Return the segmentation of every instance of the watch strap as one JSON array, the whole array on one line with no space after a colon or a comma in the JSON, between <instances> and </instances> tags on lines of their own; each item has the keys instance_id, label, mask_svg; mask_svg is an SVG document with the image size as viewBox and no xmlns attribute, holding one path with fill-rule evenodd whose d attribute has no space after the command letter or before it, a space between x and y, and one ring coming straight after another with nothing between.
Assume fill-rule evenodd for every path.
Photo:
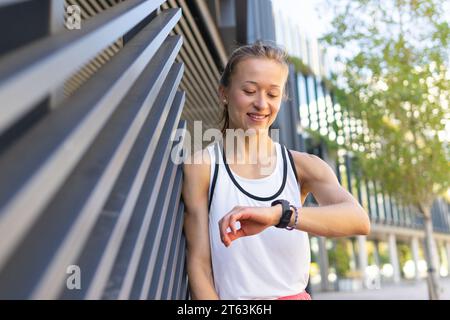
<instances>
[{"instance_id":1,"label":"watch strap","mask_svg":"<svg viewBox=\"0 0 450 320\"><path fill-rule=\"evenodd\" d=\"M292 214L292 213L289 202L287 200L280 199L273 201L270 206L274 206L280 204L282 205L282 212L281 217L279 223L274 227L281 228L285 228L289 225Z\"/></svg>"}]
</instances>

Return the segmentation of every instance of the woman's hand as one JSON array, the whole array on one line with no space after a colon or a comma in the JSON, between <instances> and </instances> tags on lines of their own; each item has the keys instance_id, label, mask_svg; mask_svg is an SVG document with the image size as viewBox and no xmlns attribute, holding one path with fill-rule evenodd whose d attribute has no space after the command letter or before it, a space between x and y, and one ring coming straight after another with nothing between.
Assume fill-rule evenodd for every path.
<instances>
[{"instance_id":1,"label":"woman's hand","mask_svg":"<svg viewBox=\"0 0 450 320\"><path fill-rule=\"evenodd\" d=\"M282 209L281 204L271 207L251 207L237 206L235 207L219 221L220 238L226 247L230 246L231 242L241 237L254 235L259 233L271 226L278 224L281 216L281 211ZM240 229L236 229L236 223L238 220L240 224ZM226 231L230 227L231 232Z\"/></svg>"}]
</instances>

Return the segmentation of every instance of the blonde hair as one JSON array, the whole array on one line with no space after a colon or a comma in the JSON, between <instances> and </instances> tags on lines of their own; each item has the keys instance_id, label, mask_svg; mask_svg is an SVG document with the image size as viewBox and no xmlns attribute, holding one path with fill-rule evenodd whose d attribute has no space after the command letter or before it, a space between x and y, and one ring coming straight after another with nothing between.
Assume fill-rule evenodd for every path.
<instances>
[{"instance_id":1,"label":"blonde hair","mask_svg":"<svg viewBox=\"0 0 450 320\"><path fill-rule=\"evenodd\" d=\"M284 66L288 69L288 53L283 49L273 44L265 43L261 41L258 41L253 44L246 45L239 47L233 51L220 78L220 85L226 88L230 85L232 76L239 62L249 58L260 58L272 60L277 62ZM228 105L225 104L220 122L224 121L222 132L224 134L229 125ZM285 99L285 94L286 90L283 90Z\"/></svg>"}]
</instances>

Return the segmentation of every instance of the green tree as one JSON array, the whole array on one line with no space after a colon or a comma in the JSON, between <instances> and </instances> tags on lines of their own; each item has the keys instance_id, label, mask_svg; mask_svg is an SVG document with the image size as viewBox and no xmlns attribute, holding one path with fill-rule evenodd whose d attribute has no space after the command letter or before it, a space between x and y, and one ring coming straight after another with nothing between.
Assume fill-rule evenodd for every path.
<instances>
[{"instance_id":1,"label":"green tree","mask_svg":"<svg viewBox=\"0 0 450 320\"><path fill-rule=\"evenodd\" d=\"M336 273L339 278L343 278L347 276L347 275L350 270L350 256L348 252L347 244L347 240L342 238L334 240L336 241L334 250L329 250L328 255L329 263L336 267Z\"/></svg>"},{"instance_id":2,"label":"green tree","mask_svg":"<svg viewBox=\"0 0 450 320\"><path fill-rule=\"evenodd\" d=\"M385 193L392 195L400 204L415 206L424 218L428 268L429 299L439 299L436 267L433 261L431 207L434 200L448 191L450 179L450 157L448 128L449 124L450 78L449 63L450 45L450 23L445 17L444 0L388 0L381 2L377 0L344 0L340 1L325 1L333 14L331 30L322 38L321 42L337 49L336 63L341 69L333 78L336 101L354 125L348 129L339 127L349 138L346 149L354 154L364 175L380 183Z\"/></svg>"},{"instance_id":3,"label":"green tree","mask_svg":"<svg viewBox=\"0 0 450 320\"><path fill-rule=\"evenodd\" d=\"M410 247L406 244L402 243L398 245L398 247L399 261L401 273L402 273L404 277L405 275L403 268L405 265L407 261L412 259L412 255Z\"/></svg>"}]
</instances>

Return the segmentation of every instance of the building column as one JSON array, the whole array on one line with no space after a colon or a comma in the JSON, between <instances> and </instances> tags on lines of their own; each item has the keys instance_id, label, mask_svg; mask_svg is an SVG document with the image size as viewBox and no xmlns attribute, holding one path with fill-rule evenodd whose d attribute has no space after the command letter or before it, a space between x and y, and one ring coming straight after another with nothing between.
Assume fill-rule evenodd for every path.
<instances>
[{"instance_id":1,"label":"building column","mask_svg":"<svg viewBox=\"0 0 450 320\"><path fill-rule=\"evenodd\" d=\"M376 266L381 270L381 266L379 252L379 242L378 240L374 240L373 242L374 246L374 253L373 251L374 257L374 261Z\"/></svg>"},{"instance_id":2,"label":"building column","mask_svg":"<svg viewBox=\"0 0 450 320\"><path fill-rule=\"evenodd\" d=\"M361 273L362 282L364 287L367 287L367 275L366 270L368 265L367 246L366 248L367 244L366 236L360 236L357 236L358 242L358 266Z\"/></svg>"},{"instance_id":3,"label":"building column","mask_svg":"<svg viewBox=\"0 0 450 320\"><path fill-rule=\"evenodd\" d=\"M329 267L328 255L326 245L326 238L322 237L317 237L319 246L319 263L321 279L321 290L326 292L329 288L329 283L328 279Z\"/></svg>"},{"instance_id":4,"label":"building column","mask_svg":"<svg viewBox=\"0 0 450 320\"><path fill-rule=\"evenodd\" d=\"M350 267L352 272L355 272L360 269L359 268L358 263L359 263L357 255L357 251L355 238L351 238L349 239L351 251L350 262Z\"/></svg>"},{"instance_id":5,"label":"building column","mask_svg":"<svg viewBox=\"0 0 450 320\"><path fill-rule=\"evenodd\" d=\"M433 256L435 260L434 262L436 269L436 273L438 280L440 277L440 271L441 265L439 247L439 242L435 239L433 239L433 246L432 250L434 251L434 255Z\"/></svg>"},{"instance_id":6,"label":"building column","mask_svg":"<svg viewBox=\"0 0 450 320\"><path fill-rule=\"evenodd\" d=\"M419 242L417 237L413 237L411 240L411 245L412 257L414 262L415 270L415 278L416 280L420 280L419 263Z\"/></svg>"},{"instance_id":7,"label":"building column","mask_svg":"<svg viewBox=\"0 0 450 320\"><path fill-rule=\"evenodd\" d=\"M447 261L447 269L448 273L447 277L450 277L450 242L445 242L446 255Z\"/></svg>"},{"instance_id":8,"label":"building column","mask_svg":"<svg viewBox=\"0 0 450 320\"><path fill-rule=\"evenodd\" d=\"M376 239L373 241L374 249L373 253L374 257L374 262L377 268L378 273L379 274L375 275L375 279L373 279L374 283L370 285L375 289L380 289L381 285L382 274L381 273L381 263L379 251L379 240Z\"/></svg>"},{"instance_id":9,"label":"building column","mask_svg":"<svg viewBox=\"0 0 450 320\"><path fill-rule=\"evenodd\" d=\"M400 268L398 258L396 242L396 236L393 234L389 234L388 238L390 262L393 268L393 279L394 283L396 283L400 282Z\"/></svg>"}]
</instances>

